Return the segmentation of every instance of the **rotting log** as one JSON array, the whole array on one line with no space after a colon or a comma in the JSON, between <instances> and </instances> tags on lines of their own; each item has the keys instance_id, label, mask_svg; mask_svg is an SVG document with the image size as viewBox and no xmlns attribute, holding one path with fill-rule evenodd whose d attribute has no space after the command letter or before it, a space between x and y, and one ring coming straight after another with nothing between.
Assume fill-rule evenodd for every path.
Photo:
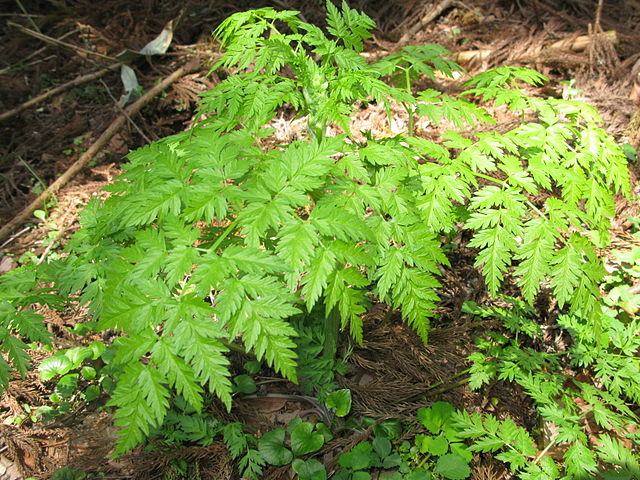
<instances>
[{"instance_id":1,"label":"rotting log","mask_svg":"<svg viewBox=\"0 0 640 480\"><path fill-rule=\"evenodd\" d=\"M472 50L462 51L454 53L451 57L452 60L458 63L464 64L474 62L481 62L489 58L492 53L492 50L481 49L483 50Z\"/></svg>"},{"instance_id":2,"label":"rotting log","mask_svg":"<svg viewBox=\"0 0 640 480\"><path fill-rule=\"evenodd\" d=\"M528 62L535 62L550 63L550 54L558 54L559 51L563 51L581 52L587 49L593 40L593 36L584 35L573 38L569 38L558 41L543 50L538 57L523 56L513 60L525 60ZM487 60L493 54L492 50L483 49L479 50L471 50L456 52L452 54L451 59L458 63L464 64L474 62L481 62ZM611 30L604 33L614 44L618 42L616 31ZM557 56L552 58L555 58L562 58Z\"/></svg>"},{"instance_id":3,"label":"rotting log","mask_svg":"<svg viewBox=\"0 0 640 480\"><path fill-rule=\"evenodd\" d=\"M548 49L563 50L570 50L574 52L581 52L587 49L593 40L593 35L583 35L573 38L567 38L556 42L549 46ZM600 35L605 35L613 44L618 44L618 38L616 30L610 30Z\"/></svg>"}]
</instances>

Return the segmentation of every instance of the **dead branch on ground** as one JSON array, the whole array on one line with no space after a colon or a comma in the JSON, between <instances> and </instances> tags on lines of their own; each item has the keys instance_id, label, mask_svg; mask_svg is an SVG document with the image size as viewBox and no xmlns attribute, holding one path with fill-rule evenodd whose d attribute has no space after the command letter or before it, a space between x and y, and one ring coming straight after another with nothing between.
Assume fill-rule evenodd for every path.
<instances>
[{"instance_id":1,"label":"dead branch on ground","mask_svg":"<svg viewBox=\"0 0 640 480\"><path fill-rule=\"evenodd\" d=\"M403 45L406 43L421 29L441 15L447 9L455 6L460 7L466 7L462 2L454 0L443 0L437 5L423 16L418 23L413 26L404 33L398 42L399 45Z\"/></svg>"},{"instance_id":2,"label":"dead branch on ground","mask_svg":"<svg viewBox=\"0 0 640 480\"><path fill-rule=\"evenodd\" d=\"M79 159L33 201L9 222L0 229L0 240L4 238L18 226L29 218L42 204L46 200L53 196L90 161L119 130L127 121L127 115L131 117L137 113L153 98L164 90L170 85L185 74L197 69L199 65L199 61L193 61L179 68L157 85L148 91L134 103L125 109L126 114L119 115Z\"/></svg>"},{"instance_id":3,"label":"dead branch on ground","mask_svg":"<svg viewBox=\"0 0 640 480\"><path fill-rule=\"evenodd\" d=\"M36 105L49 98L65 91L69 89L99 78L103 76L110 71L120 67L120 63L115 63L105 68L85 75L77 77L74 79L59 86L49 90L32 99L25 102L10 110L0 114L0 122L10 118L30 107Z\"/></svg>"},{"instance_id":4,"label":"dead branch on ground","mask_svg":"<svg viewBox=\"0 0 640 480\"><path fill-rule=\"evenodd\" d=\"M16 29L26 34L48 43L70 49L78 53L82 53L86 55L94 56L111 62L115 62L116 58L105 55L56 39L32 30L14 22L8 21L7 25Z\"/></svg>"},{"instance_id":5,"label":"dead branch on ground","mask_svg":"<svg viewBox=\"0 0 640 480\"><path fill-rule=\"evenodd\" d=\"M582 35L575 38L569 38L557 41L550 46L549 49L568 50L575 52L581 52L586 50L590 45L593 40L591 36L587 35ZM618 40L617 32L613 30L610 30L603 33L608 37L612 43L617 44Z\"/></svg>"}]
</instances>

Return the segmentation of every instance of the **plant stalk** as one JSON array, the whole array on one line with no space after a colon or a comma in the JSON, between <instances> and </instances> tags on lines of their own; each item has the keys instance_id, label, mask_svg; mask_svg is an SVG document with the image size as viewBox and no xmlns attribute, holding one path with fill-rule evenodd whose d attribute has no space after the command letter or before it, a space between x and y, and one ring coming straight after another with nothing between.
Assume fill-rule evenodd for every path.
<instances>
[{"instance_id":1,"label":"plant stalk","mask_svg":"<svg viewBox=\"0 0 640 480\"><path fill-rule=\"evenodd\" d=\"M341 321L338 309L334 307L325 319L325 336L323 348L323 358L330 360L335 360L337 353L340 325Z\"/></svg>"},{"instance_id":2,"label":"plant stalk","mask_svg":"<svg viewBox=\"0 0 640 480\"><path fill-rule=\"evenodd\" d=\"M409 105L410 104L403 103L403 105L406 110L408 114L408 130L409 136L414 136L414 122L415 124L414 111L413 106ZM405 68L405 88L408 94L412 94L411 87L410 72L409 68Z\"/></svg>"},{"instance_id":3,"label":"plant stalk","mask_svg":"<svg viewBox=\"0 0 640 480\"><path fill-rule=\"evenodd\" d=\"M238 221L237 219L232 222L218 238L215 243L214 243L210 249L210 251L215 252L215 251L222 243L235 228L237 225Z\"/></svg>"}]
</instances>

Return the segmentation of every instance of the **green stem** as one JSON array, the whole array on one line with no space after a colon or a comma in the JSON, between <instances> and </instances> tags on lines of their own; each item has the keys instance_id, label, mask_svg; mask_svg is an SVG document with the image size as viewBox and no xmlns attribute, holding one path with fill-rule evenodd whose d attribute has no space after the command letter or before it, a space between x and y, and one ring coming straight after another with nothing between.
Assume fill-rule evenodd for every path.
<instances>
[{"instance_id":1,"label":"green stem","mask_svg":"<svg viewBox=\"0 0 640 480\"><path fill-rule=\"evenodd\" d=\"M248 352L241 346L231 342L224 341L220 339L217 339L220 343L231 351L238 353L244 354L248 354Z\"/></svg>"},{"instance_id":2,"label":"green stem","mask_svg":"<svg viewBox=\"0 0 640 480\"><path fill-rule=\"evenodd\" d=\"M470 372L471 368L468 368L441 381L435 383L425 388L427 391L437 387L443 385L447 382L466 374Z\"/></svg>"},{"instance_id":3,"label":"green stem","mask_svg":"<svg viewBox=\"0 0 640 480\"><path fill-rule=\"evenodd\" d=\"M555 439L554 437L554 440L550 441L548 445L543 449L533 461L534 464L538 463L543 456L550 450L550 448L556 444L556 441L557 435Z\"/></svg>"},{"instance_id":4,"label":"green stem","mask_svg":"<svg viewBox=\"0 0 640 480\"><path fill-rule=\"evenodd\" d=\"M32 15L30 15L23 5L21 1L19 0L15 0L18 5L20 9L26 16L28 20L31 24L34 30L41 34L42 34L42 32L38 25L35 22Z\"/></svg>"},{"instance_id":5,"label":"green stem","mask_svg":"<svg viewBox=\"0 0 640 480\"><path fill-rule=\"evenodd\" d=\"M438 395L440 394L464 385L470 381L470 379L469 378L465 378L461 380L452 384L436 390L430 392L431 397L432 396Z\"/></svg>"},{"instance_id":6,"label":"green stem","mask_svg":"<svg viewBox=\"0 0 640 480\"><path fill-rule=\"evenodd\" d=\"M235 219L218 238L215 243L214 243L210 249L210 251L214 252L235 228L237 226L238 220L239 219Z\"/></svg>"},{"instance_id":7,"label":"green stem","mask_svg":"<svg viewBox=\"0 0 640 480\"><path fill-rule=\"evenodd\" d=\"M414 122L415 122L413 109L409 104L405 103L403 103L403 105L408 115L408 132L409 136L413 136L414 134Z\"/></svg>"},{"instance_id":8,"label":"green stem","mask_svg":"<svg viewBox=\"0 0 640 480\"><path fill-rule=\"evenodd\" d=\"M35 178L44 190L48 189L47 185L32 167L29 163L24 160L21 156L17 156L19 160ZM51 202L56 206L58 206L57 198L55 195L51 195L43 204L43 208L47 214L48 217L48 210L47 205Z\"/></svg>"},{"instance_id":9,"label":"green stem","mask_svg":"<svg viewBox=\"0 0 640 480\"><path fill-rule=\"evenodd\" d=\"M431 455L429 453L425 453L423 459L417 464L416 469L420 469L423 468L423 467L427 461L431 459Z\"/></svg>"},{"instance_id":10,"label":"green stem","mask_svg":"<svg viewBox=\"0 0 640 480\"><path fill-rule=\"evenodd\" d=\"M409 136L414 136L414 125L415 121L414 114L414 110L412 106L404 103L403 104L408 114L408 130ZM412 94L411 88L410 73L410 69L405 67L405 88L408 94Z\"/></svg>"},{"instance_id":11,"label":"green stem","mask_svg":"<svg viewBox=\"0 0 640 480\"><path fill-rule=\"evenodd\" d=\"M333 308L329 314L325 319L325 327L324 331L325 337L323 348L323 358L330 360L335 360L337 352L340 324L340 316L337 308Z\"/></svg>"},{"instance_id":12,"label":"green stem","mask_svg":"<svg viewBox=\"0 0 640 480\"><path fill-rule=\"evenodd\" d=\"M478 172L477 172L472 172L474 176L493 182L502 187L505 187L509 185L504 181Z\"/></svg>"}]
</instances>

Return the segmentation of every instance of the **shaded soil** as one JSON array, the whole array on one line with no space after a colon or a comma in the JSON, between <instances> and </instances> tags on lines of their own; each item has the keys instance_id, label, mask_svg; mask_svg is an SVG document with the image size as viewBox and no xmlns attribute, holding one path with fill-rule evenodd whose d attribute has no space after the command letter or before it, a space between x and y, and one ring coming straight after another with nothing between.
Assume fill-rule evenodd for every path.
<instances>
[{"instance_id":1,"label":"shaded soil","mask_svg":"<svg viewBox=\"0 0 640 480\"><path fill-rule=\"evenodd\" d=\"M482 0L462 2L432 2L417 0L378 2L359 0L349 4L368 13L380 26L367 46L368 55L376 57L410 44L437 43L447 47L471 74L504 64L534 67L552 79L549 84L531 94L561 97L570 79L581 92L578 97L600 108L606 129L620 141L640 146L640 128L628 128L639 105L629 97L635 76L640 72L640 1L606 2L600 16L601 30L616 30L617 44L598 36L587 50L575 51L569 47L581 36L598 31L596 2L539 0L528 2ZM34 218L6 239L0 239L0 273L12 269L20 260L41 259L55 251L78 226L78 212L86 201L116 176L127 152L154 140L186 129L192 123L198 94L214 85L217 77L206 75L217 48L209 33L232 12L263 6L300 10L307 21L324 24L324 9L303 0L212 2L193 0L181 5L177 2L44 2L21 2L29 17L17 3L6 3L2 19L12 21L78 47L111 57L126 49L138 50L156 36L171 18L175 21L173 44L166 55L144 59L134 65L140 84L147 89L195 56L201 60L202 69L180 79L119 131L87 168L46 205L47 221ZM473 254L462 249L443 276L442 300L428 346L383 305L375 306L366 318L365 343L350 354L347 373L337 381L354 392L354 412L362 416L409 419L418 408L441 398L459 406L513 417L522 425L534 428L532 408L522 393L495 384L478 395L452 377L468 367L466 357L473 349L473 337L490 326L473 324L459 309L464 300L483 301L487 296L481 276L473 266ZM75 161L120 113L116 103L123 91L118 72L113 71L94 82L70 89L0 123L0 224L6 223ZM20 425L0 425L0 479L46 478L57 468L68 465L90 472L105 472L108 478L162 478L176 458L188 458L198 464L202 478L232 478L232 469L225 447L219 443L164 453L136 451L116 460L110 459L116 432L98 400L44 425L26 420ZM70 48L50 45L3 23L0 27L0 112L8 111L40 93L108 64L105 60ZM0 403L0 420L28 414L25 405L33 409L50 403L53 382L43 382L34 371L22 379L16 377ZM264 431L308 409L302 400L284 399L239 403L234 419L252 422ZM70 333L70 329L85 319L83 311L44 312L49 330L56 334L56 346L65 348L92 340ZM627 242L628 216L640 217L639 207L620 200L614 231L618 244ZM343 450L363 439L360 434L331 441L321 452L326 464L331 464ZM384 113L370 106L352 120L364 128L377 129ZM479 464L473 478L509 478L499 462ZM274 123L280 142L296 138L300 125L279 120ZM299 394L294 385L266 381L258 393ZM288 478L288 470L271 468L264 478ZM437 89L459 89L456 82L442 80ZM569 48L548 48L560 40L567 40ZM400 110L394 114L399 130L404 126ZM424 130L425 136L437 138L440 132ZM35 363L50 354L38 350ZM638 165L631 165L633 175L637 178ZM448 6L433 16L441 5Z\"/></svg>"}]
</instances>

